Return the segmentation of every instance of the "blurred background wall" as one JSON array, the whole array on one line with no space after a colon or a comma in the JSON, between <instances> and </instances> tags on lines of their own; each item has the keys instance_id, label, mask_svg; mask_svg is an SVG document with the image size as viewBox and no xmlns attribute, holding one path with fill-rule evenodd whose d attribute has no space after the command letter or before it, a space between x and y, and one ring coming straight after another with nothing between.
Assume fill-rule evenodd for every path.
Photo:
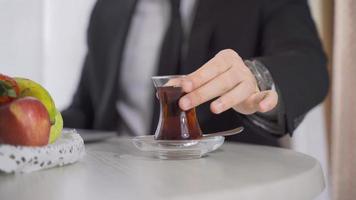
<instances>
[{"instance_id":1,"label":"blurred background wall","mask_svg":"<svg viewBox=\"0 0 356 200\"><path fill-rule=\"evenodd\" d=\"M42 81L43 51L43 7L43 0L37 0L27 1L25 0L0 0L0 72L12 75L23 75Z\"/></svg>"},{"instance_id":2,"label":"blurred background wall","mask_svg":"<svg viewBox=\"0 0 356 200\"><path fill-rule=\"evenodd\" d=\"M85 37L87 25L91 10L96 0L0 0L0 72L15 76L22 76L30 78L44 84L53 96L56 101L58 107L62 109L69 104L80 74L84 55L86 51Z\"/></svg>"},{"instance_id":3,"label":"blurred background wall","mask_svg":"<svg viewBox=\"0 0 356 200\"><path fill-rule=\"evenodd\" d=\"M65 108L69 103L78 81L81 70L84 55L86 50L85 37L89 16L95 0L0 0L0 72L14 76L24 76L35 80L43 84L50 92L56 101L58 107L61 109ZM330 147L330 134L326 131L330 129L330 109L325 109L331 101L327 101L326 105L321 105L315 108L307 115L305 120L297 130L293 138L285 138L287 145L296 150L311 155L319 160L323 167L326 177L328 177L329 171L328 167ZM332 62L331 58L333 9L333 0L310 0L311 9L326 50L329 56L329 61ZM330 199L328 187L319 198L325 200ZM329 120L327 124L325 120Z\"/></svg>"}]
</instances>

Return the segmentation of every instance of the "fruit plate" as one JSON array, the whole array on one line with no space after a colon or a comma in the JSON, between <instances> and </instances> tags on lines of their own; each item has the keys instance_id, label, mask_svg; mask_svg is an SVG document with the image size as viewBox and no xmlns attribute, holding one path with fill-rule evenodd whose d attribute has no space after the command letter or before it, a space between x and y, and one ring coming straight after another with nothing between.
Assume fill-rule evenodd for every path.
<instances>
[{"instance_id":1,"label":"fruit plate","mask_svg":"<svg viewBox=\"0 0 356 200\"><path fill-rule=\"evenodd\" d=\"M193 159L200 158L208 153L213 151L219 148L224 142L224 137L222 136L203 137L202 139L190 140L155 140L153 134L148 136L138 136L132 139L133 144L141 151L150 152L154 156L160 159Z\"/></svg>"},{"instance_id":2,"label":"fruit plate","mask_svg":"<svg viewBox=\"0 0 356 200\"><path fill-rule=\"evenodd\" d=\"M0 144L0 172L2 171L6 173L22 173L31 172L43 169L66 165L69 164L74 163L81 159L85 154L85 149L83 140L76 130L63 130L62 135L55 143L47 145L43 147L38 147L16 146L4 144Z\"/></svg>"}]
</instances>

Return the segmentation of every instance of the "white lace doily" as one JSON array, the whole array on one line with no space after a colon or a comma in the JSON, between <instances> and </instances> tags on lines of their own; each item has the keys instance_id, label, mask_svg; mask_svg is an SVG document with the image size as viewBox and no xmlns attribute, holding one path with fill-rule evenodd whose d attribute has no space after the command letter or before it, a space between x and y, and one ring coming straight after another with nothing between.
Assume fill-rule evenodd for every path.
<instances>
[{"instance_id":1,"label":"white lace doily","mask_svg":"<svg viewBox=\"0 0 356 200\"><path fill-rule=\"evenodd\" d=\"M35 147L17 146L2 144L0 144L0 170L7 173L26 172L30 172L53 167L74 163L80 159L85 155L85 149L83 140L81 136L74 130L64 130L61 137L55 143L42 147Z\"/></svg>"}]
</instances>

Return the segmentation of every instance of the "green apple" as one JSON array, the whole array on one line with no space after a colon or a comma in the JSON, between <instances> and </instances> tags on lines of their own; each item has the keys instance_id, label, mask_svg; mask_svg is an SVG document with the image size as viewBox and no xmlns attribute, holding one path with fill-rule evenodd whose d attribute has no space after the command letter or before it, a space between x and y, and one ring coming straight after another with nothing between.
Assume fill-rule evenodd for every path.
<instances>
[{"instance_id":1,"label":"green apple","mask_svg":"<svg viewBox=\"0 0 356 200\"><path fill-rule=\"evenodd\" d=\"M52 125L50 131L49 144L51 144L55 142L61 135L61 134L63 127L63 119L61 114L58 110L55 116L55 124Z\"/></svg>"}]
</instances>

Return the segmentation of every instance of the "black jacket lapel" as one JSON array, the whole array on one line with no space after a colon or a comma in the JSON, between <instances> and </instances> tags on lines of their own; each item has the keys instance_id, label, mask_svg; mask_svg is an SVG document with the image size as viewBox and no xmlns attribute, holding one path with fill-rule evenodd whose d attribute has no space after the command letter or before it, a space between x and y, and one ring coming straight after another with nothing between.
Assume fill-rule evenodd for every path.
<instances>
[{"instance_id":1,"label":"black jacket lapel","mask_svg":"<svg viewBox=\"0 0 356 200\"><path fill-rule=\"evenodd\" d=\"M191 30L190 36L188 40L188 50L184 61L180 71L181 74L189 74L197 69L208 60L211 56L211 43L213 33L214 21L212 13L211 13L214 8L214 2L219 2L215 0L199 0L196 10L195 17Z\"/></svg>"},{"instance_id":2,"label":"black jacket lapel","mask_svg":"<svg viewBox=\"0 0 356 200\"><path fill-rule=\"evenodd\" d=\"M100 101L100 105L95 105L99 107L94 118L98 119L94 125L94 127L111 127L114 125L111 123L116 123L115 119L108 119L104 116L117 116L115 107L115 103L117 99L118 93L118 84L119 68L122 58L123 50L131 21L131 19L137 0L112 0L110 1L102 1L103 4L112 4L112 6L105 5L106 10L105 11L107 17L112 20L108 20L105 26L109 31L109 36L113 36L113 40L109 40L111 43L108 52L107 63L108 67L106 72L102 96Z\"/></svg>"}]
</instances>

